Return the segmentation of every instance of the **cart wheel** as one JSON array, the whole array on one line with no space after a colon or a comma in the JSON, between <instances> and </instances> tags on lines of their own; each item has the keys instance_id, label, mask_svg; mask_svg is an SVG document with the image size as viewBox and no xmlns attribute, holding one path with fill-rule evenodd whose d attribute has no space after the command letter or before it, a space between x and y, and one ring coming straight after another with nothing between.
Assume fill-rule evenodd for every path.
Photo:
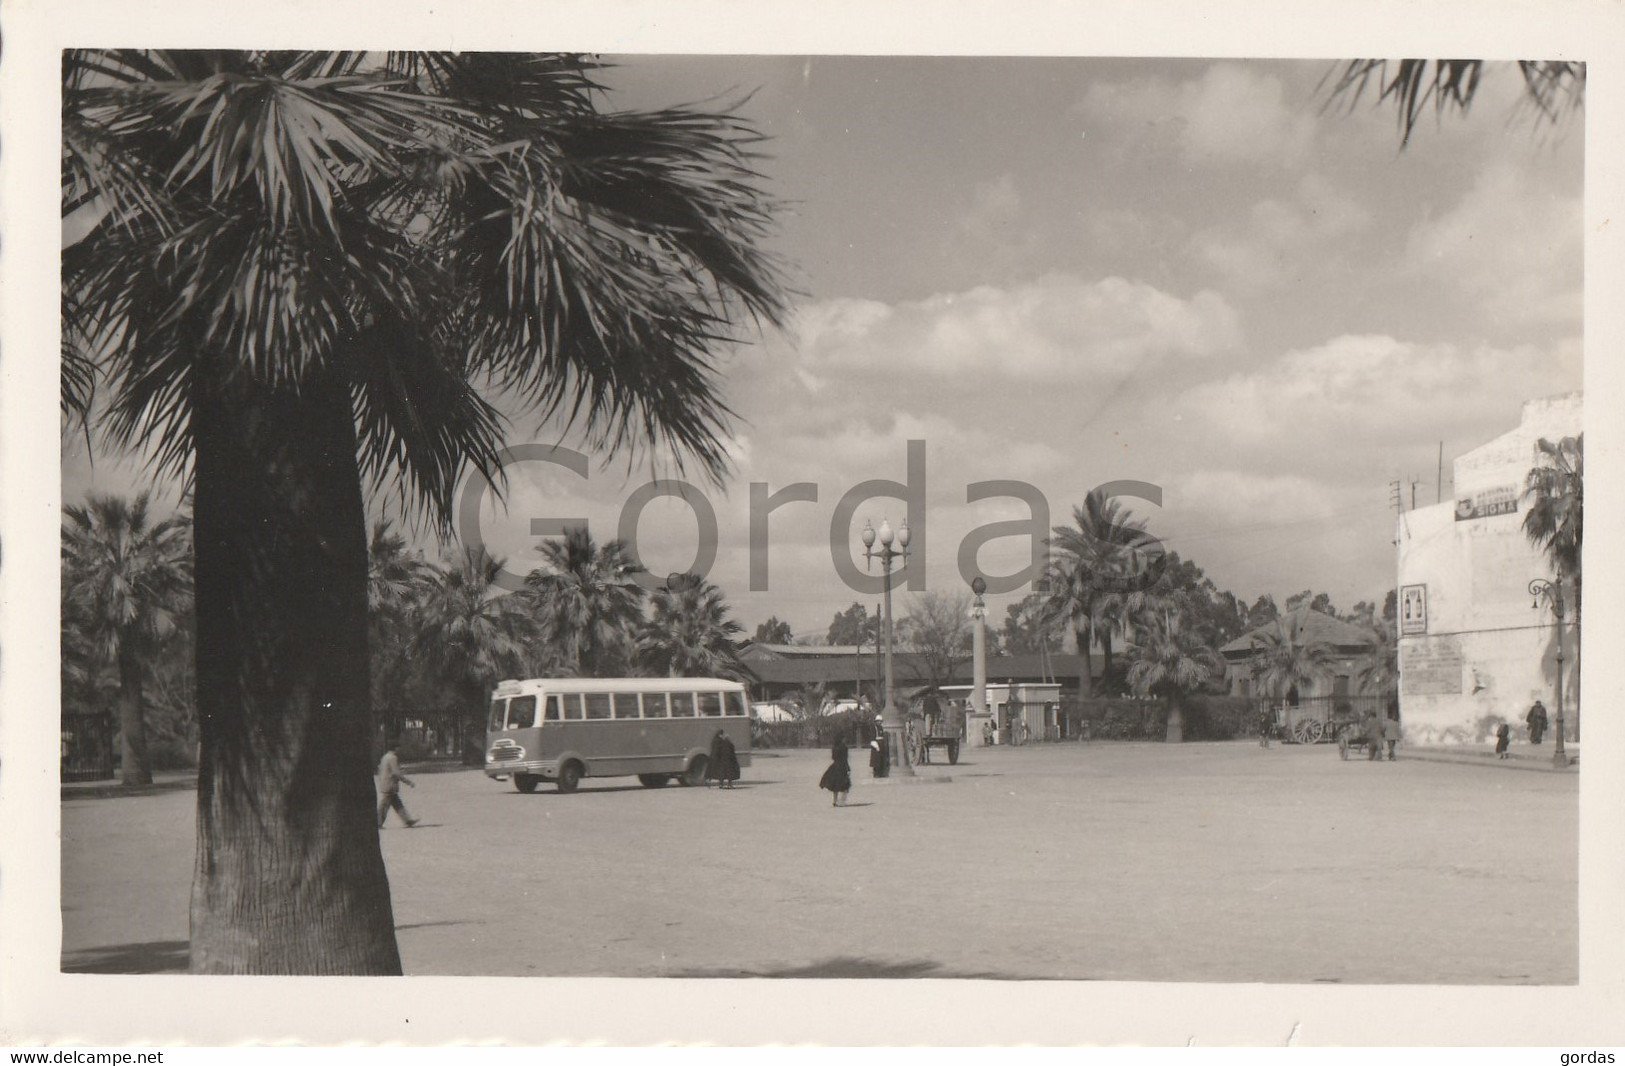
<instances>
[{"instance_id":1,"label":"cart wheel","mask_svg":"<svg viewBox=\"0 0 1625 1066\"><path fill-rule=\"evenodd\" d=\"M1318 743L1325 734L1325 724L1319 719L1309 719L1304 722L1306 738L1304 743Z\"/></svg>"}]
</instances>

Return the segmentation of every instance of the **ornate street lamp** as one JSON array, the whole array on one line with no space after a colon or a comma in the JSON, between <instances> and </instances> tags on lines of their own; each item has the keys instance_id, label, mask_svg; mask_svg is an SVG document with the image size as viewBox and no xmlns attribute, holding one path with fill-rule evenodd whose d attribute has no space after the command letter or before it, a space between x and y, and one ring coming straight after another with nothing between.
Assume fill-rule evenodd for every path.
<instances>
[{"instance_id":1,"label":"ornate street lamp","mask_svg":"<svg viewBox=\"0 0 1625 1066\"><path fill-rule=\"evenodd\" d=\"M1550 605L1554 615L1557 634L1555 717L1555 729L1556 737L1553 764L1558 767L1567 767L1569 763L1564 744L1564 717L1563 684L1564 645L1563 626L1565 614L1565 603L1561 581L1555 583L1544 579L1533 579L1527 587L1533 598L1532 608L1539 608L1544 601Z\"/></svg>"},{"instance_id":2,"label":"ornate street lamp","mask_svg":"<svg viewBox=\"0 0 1625 1066\"><path fill-rule=\"evenodd\" d=\"M914 774L904 740L904 724L902 712L895 699L893 663L893 628L891 598L891 572L893 559L903 559L906 565L907 549L911 536L906 519L895 533L884 518L878 533L868 520L861 534L865 549L866 564L878 558L883 570L884 703L882 722L894 764L905 776ZM874 549L878 535L880 549Z\"/></svg>"}]
</instances>

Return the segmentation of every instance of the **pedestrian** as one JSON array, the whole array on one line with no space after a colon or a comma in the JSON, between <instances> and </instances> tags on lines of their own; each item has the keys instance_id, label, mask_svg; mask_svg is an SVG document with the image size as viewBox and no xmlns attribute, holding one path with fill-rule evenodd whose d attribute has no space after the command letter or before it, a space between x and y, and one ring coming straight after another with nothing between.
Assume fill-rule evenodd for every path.
<instances>
[{"instance_id":1,"label":"pedestrian","mask_svg":"<svg viewBox=\"0 0 1625 1066\"><path fill-rule=\"evenodd\" d=\"M387 744L385 753L381 759L377 770L376 785L378 793L377 811L378 829L384 828L387 815L392 807L408 827L415 826L419 821L410 815L400 797L399 786L403 783L415 789L415 784L401 773L398 752L398 742L392 738Z\"/></svg>"},{"instance_id":2,"label":"pedestrian","mask_svg":"<svg viewBox=\"0 0 1625 1066\"><path fill-rule=\"evenodd\" d=\"M1385 734L1383 723L1375 710L1370 710L1364 721L1364 736L1368 751L1368 761L1382 761L1382 756Z\"/></svg>"},{"instance_id":3,"label":"pedestrian","mask_svg":"<svg viewBox=\"0 0 1625 1066\"><path fill-rule=\"evenodd\" d=\"M1497 726L1495 752L1498 758L1504 760L1509 758L1510 732L1510 726L1504 722Z\"/></svg>"},{"instance_id":4,"label":"pedestrian","mask_svg":"<svg viewBox=\"0 0 1625 1066\"><path fill-rule=\"evenodd\" d=\"M1261 747L1269 748L1275 724L1273 709L1266 703L1261 703L1258 714L1258 722L1259 742Z\"/></svg>"},{"instance_id":5,"label":"pedestrian","mask_svg":"<svg viewBox=\"0 0 1625 1066\"><path fill-rule=\"evenodd\" d=\"M1541 701L1537 699L1528 711L1526 719L1529 733L1529 737L1531 745L1537 745L1541 744L1544 733L1548 725L1548 718L1546 709Z\"/></svg>"},{"instance_id":6,"label":"pedestrian","mask_svg":"<svg viewBox=\"0 0 1625 1066\"><path fill-rule=\"evenodd\" d=\"M1387 747L1388 761L1396 761L1396 749L1397 743L1401 737L1401 730L1398 718L1390 714L1385 720L1383 726L1383 736Z\"/></svg>"},{"instance_id":7,"label":"pedestrian","mask_svg":"<svg viewBox=\"0 0 1625 1066\"><path fill-rule=\"evenodd\" d=\"M870 745L870 766L873 777L878 778L888 777L889 771L889 739L883 731L877 730L875 736Z\"/></svg>"},{"instance_id":8,"label":"pedestrian","mask_svg":"<svg viewBox=\"0 0 1625 1066\"><path fill-rule=\"evenodd\" d=\"M724 730L719 728L712 738L706 772L707 781L716 780L722 789L732 789L740 776L740 767L735 746Z\"/></svg>"},{"instance_id":9,"label":"pedestrian","mask_svg":"<svg viewBox=\"0 0 1625 1066\"><path fill-rule=\"evenodd\" d=\"M852 784L848 758L847 746L843 737L837 737L831 749L832 762L820 779L819 786L832 792L832 806L844 805Z\"/></svg>"},{"instance_id":10,"label":"pedestrian","mask_svg":"<svg viewBox=\"0 0 1625 1066\"><path fill-rule=\"evenodd\" d=\"M983 732L983 742L984 746L993 746L995 735L995 728L991 718L984 723Z\"/></svg>"}]
</instances>

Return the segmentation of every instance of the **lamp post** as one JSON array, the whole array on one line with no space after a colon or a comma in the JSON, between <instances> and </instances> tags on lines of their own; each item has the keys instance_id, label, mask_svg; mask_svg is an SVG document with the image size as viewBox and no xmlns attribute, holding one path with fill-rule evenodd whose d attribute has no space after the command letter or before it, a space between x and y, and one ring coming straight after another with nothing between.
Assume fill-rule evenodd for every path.
<instances>
[{"instance_id":1,"label":"lamp post","mask_svg":"<svg viewBox=\"0 0 1625 1066\"><path fill-rule=\"evenodd\" d=\"M861 535L865 548L866 564L878 558L883 570L883 613L882 626L884 646L884 703L882 722L894 763L904 775L913 775L904 739L904 721L895 698L893 663L893 629L891 599L891 571L893 559L907 559L907 548L911 535L906 519L895 533L884 518L878 533L868 520ZM880 543L879 549L874 548L877 537Z\"/></svg>"},{"instance_id":2,"label":"lamp post","mask_svg":"<svg viewBox=\"0 0 1625 1066\"><path fill-rule=\"evenodd\" d=\"M1569 763L1564 744L1564 717L1563 684L1564 645L1563 626L1565 614L1565 604L1561 582L1554 582L1543 579L1533 579L1527 587L1533 598L1532 608L1538 608L1544 602L1549 603L1554 615L1557 634L1555 717L1555 732L1556 736L1553 765L1557 767L1567 767Z\"/></svg>"}]
</instances>

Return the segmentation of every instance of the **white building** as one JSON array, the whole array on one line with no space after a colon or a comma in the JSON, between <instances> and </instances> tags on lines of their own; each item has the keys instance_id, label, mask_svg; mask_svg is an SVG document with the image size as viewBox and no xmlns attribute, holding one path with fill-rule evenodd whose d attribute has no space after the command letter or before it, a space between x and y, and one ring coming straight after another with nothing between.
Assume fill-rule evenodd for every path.
<instances>
[{"instance_id":1,"label":"white building","mask_svg":"<svg viewBox=\"0 0 1625 1066\"><path fill-rule=\"evenodd\" d=\"M1525 478L1536 462L1537 440L1578 436L1582 429L1582 396L1579 392L1526 402L1518 427L1454 460L1454 500L1401 513L1398 522L1399 647L1401 716L1407 741L1425 743L1483 743L1504 720L1522 737L1525 712L1538 697L1554 718L1558 643L1550 606L1532 607L1530 581L1555 577L1545 556L1523 533ZM1572 606L1567 617L1564 697L1571 733L1577 690Z\"/></svg>"}]
</instances>

